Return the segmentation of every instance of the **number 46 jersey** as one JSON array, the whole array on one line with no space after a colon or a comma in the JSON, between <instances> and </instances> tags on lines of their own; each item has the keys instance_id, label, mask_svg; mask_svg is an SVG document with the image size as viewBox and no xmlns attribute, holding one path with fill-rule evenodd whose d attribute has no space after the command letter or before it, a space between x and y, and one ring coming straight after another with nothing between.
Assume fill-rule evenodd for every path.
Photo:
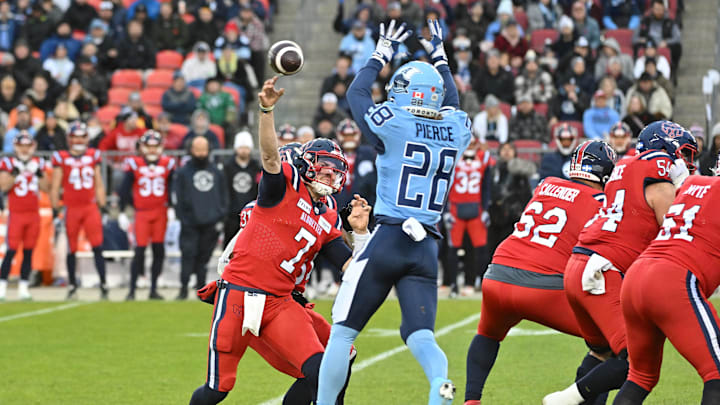
<instances>
[{"instance_id":1,"label":"number 46 jersey","mask_svg":"<svg viewBox=\"0 0 720 405\"><path fill-rule=\"evenodd\" d=\"M175 167L175 160L167 156L160 156L155 164L149 164L142 156L133 156L126 158L124 164L124 169L126 172L131 171L134 179L133 190L133 205L136 210L152 210L166 207L168 202L169 179Z\"/></svg>"},{"instance_id":2,"label":"number 46 jersey","mask_svg":"<svg viewBox=\"0 0 720 405\"><path fill-rule=\"evenodd\" d=\"M99 149L89 148L82 155L76 156L64 150L54 152L52 159L52 166L62 168L63 172L62 182L63 194L63 202L66 207L72 207L83 206L95 203L96 199L95 192L95 166L101 162L101 157Z\"/></svg>"},{"instance_id":3,"label":"number 46 jersey","mask_svg":"<svg viewBox=\"0 0 720 405\"><path fill-rule=\"evenodd\" d=\"M385 152L377 155L376 162L378 177L375 209L375 215L379 215L403 219L414 217L420 222L427 225L435 225L440 219L447 195L452 183L458 156L467 148L471 139L470 122L465 112L449 107L441 110L442 119L437 120L416 116L390 102L386 102L370 109L365 116L365 120L372 131L383 143Z\"/></svg>"},{"instance_id":4,"label":"number 46 jersey","mask_svg":"<svg viewBox=\"0 0 720 405\"><path fill-rule=\"evenodd\" d=\"M607 207L600 211L579 235L578 247L589 249L610 261L616 268L624 273L638 256L657 235L659 228L654 211L648 205L645 199L645 187L658 182L672 182L669 171L673 163L672 158L665 151L651 150L635 156L625 158L617 163L605 187L605 192L607 199Z\"/></svg>"},{"instance_id":5,"label":"number 46 jersey","mask_svg":"<svg viewBox=\"0 0 720 405\"><path fill-rule=\"evenodd\" d=\"M568 260L577 241L578 236L585 225L598 211L603 205L605 199L603 193L579 182L549 176L535 188L534 194L515 226L514 232L498 246L492 259L492 263L545 274L563 274Z\"/></svg>"}]
</instances>

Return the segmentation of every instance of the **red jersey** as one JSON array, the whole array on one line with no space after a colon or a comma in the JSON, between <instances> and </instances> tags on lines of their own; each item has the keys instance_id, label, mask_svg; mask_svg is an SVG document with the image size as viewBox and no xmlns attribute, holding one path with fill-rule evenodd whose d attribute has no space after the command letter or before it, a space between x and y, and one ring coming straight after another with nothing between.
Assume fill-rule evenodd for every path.
<instances>
[{"instance_id":1,"label":"red jersey","mask_svg":"<svg viewBox=\"0 0 720 405\"><path fill-rule=\"evenodd\" d=\"M590 221L580 235L578 246L589 249L606 258L620 271L625 272L637 257L657 234L659 228L654 211L647 204L644 191L646 186L659 182L671 182L669 171L674 161L665 151L651 150L632 157L625 158L617 163L605 187L605 193L607 197L607 206Z\"/></svg>"},{"instance_id":2,"label":"red jersey","mask_svg":"<svg viewBox=\"0 0 720 405\"><path fill-rule=\"evenodd\" d=\"M529 202L519 221L515 225L515 231L497 247L491 263L547 274L563 274L568 260L577 241L578 236L586 223L603 205L605 198L602 192L575 181L552 177L548 177L536 187L533 197Z\"/></svg>"},{"instance_id":3,"label":"red jersey","mask_svg":"<svg viewBox=\"0 0 720 405\"><path fill-rule=\"evenodd\" d=\"M15 178L15 182L8 192L8 204L10 212L37 212L39 208L38 195L39 194L37 169L27 170L29 165L34 165L43 171L48 169L49 165L43 158L33 157L27 162L23 164L17 157L4 157L0 162L0 171L12 172L14 167L18 167L20 171Z\"/></svg>"},{"instance_id":4,"label":"red jersey","mask_svg":"<svg viewBox=\"0 0 720 405\"><path fill-rule=\"evenodd\" d=\"M698 279L705 296L709 298L720 283L720 235L718 231L720 227L720 216L717 212L717 208L720 204L720 177L690 176L679 190L677 196L665 217L663 224L656 238L651 242L649 247L642 253L641 257L663 258L678 264L690 270Z\"/></svg>"},{"instance_id":5,"label":"red jersey","mask_svg":"<svg viewBox=\"0 0 720 405\"><path fill-rule=\"evenodd\" d=\"M101 140L98 146L100 150L113 150L124 151L134 153L136 149L136 144L140 137L144 134L145 130L144 128L136 128L132 131L128 131L125 129L123 124L120 124Z\"/></svg>"},{"instance_id":6,"label":"red jersey","mask_svg":"<svg viewBox=\"0 0 720 405\"><path fill-rule=\"evenodd\" d=\"M478 155L475 159L469 160L462 158L458 161L455 170L454 180L447 200L452 204L473 203L481 203L482 196L481 194L483 178L485 171L488 166L490 157L487 152L481 157Z\"/></svg>"},{"instance_id":7,"label":"red jersey","mask_svg":"<svg viewBox=\"0 0 720 405\"><path fill-rule=\"evenodd\" d=\"M53 152L52 163L53 167L60 167L63 171L62 183L63 191L63 201L66 206L81 206L96 203L95 184L95 166L101 162L101 157L99 149L89 148L81 156L74 156L65 150Z\"/></svg>"},{"instance_id":8,"label":"red jersey","mask_svg":"<svg viewBox=\"0 0 720 405\"><path fill-rule=\"evenodd\" d=\"M161 156L155 164L149 164L143 157L137 156L126 157L124 168L125 172L132 172L134 179L132 196L135 210L151 210L166 207L168 202L169 184L169 180L175 167L175 160L167 156Z\"/></svg>"},{"instance_id":9,"label":"red jersey","mask_svg":"<svg viewBox=\"0 0 720 405\"><path fill-rule=\"evenodd\" d=\"M222 277L228 282L247 287L257 288L279 296L289 295L295 289L303 291L304 282L310 275L314 258L325 244L341 236L341 232L338 226L340 219L337 211L328 207L321 213L315 209L313 202L306 187L295 168L287 163L282 163L282 169L285 179L285 193L281 202L272 207L255 206L245 227L236 240L231 261L226 267Z\"/></svg>"}]
</instances>

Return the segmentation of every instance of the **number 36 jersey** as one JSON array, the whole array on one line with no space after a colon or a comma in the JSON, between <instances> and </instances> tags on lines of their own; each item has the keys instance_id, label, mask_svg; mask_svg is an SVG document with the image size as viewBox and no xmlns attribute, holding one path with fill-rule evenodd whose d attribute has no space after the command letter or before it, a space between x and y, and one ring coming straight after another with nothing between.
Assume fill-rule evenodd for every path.
<instances>
[{"instance_id":1,"label":"number 36 jersey","mask_svg":"<svg viewBox=\"0 0 720 405\"><path fill-rule=\"evenodd\" d=\"M233 284L260 289L278 296L290 295L294 289L304 290L304 280L309 278L315 257L325 244L341 236L341 223L337 211L326 207L322 210L317 210L304 183L296 169L287 163L282 163L282 172L285 178L285 191L282 199L276 206L268 207L256 204L253 208L245 227L236 240L230 263L225 268L222 278Z\"/></svg>"},{"instance_id":2,"label":"number 36 jersey","mask_svg":"<svg viewBox=\"0 0 720 405\"><path fill-rule=\"evenodd\" d=\"M672 182L669 172L674 160L665 151L651 150L632 157L626 157L617 163L605 187L605 193L607 197L607 206L598 213L586 226L579 236L578 246L589 249L609 260L618 270L625 272L637 257L657 235L659 228L654 211L646 202L644 190L649 185L660 182Z\"/></svg>"},{"instance_id":3,"label":"number 36 jersey","mask_svg":"<svg viewBox=\"0 0 720 405\"><path fill-rule=\"evenodd\" d=\"M534 194L515 226L514 232L498 246L492 259L493 263L545 274L563 274L566 264L577 241L578 236L584 226L598 211L605 199L602 192L575 181L552 177L548 177L536 187Z\"/></svg>"},{"instance_id":4,"label":"number 36 jersey","mask_svg":"<svg viewBox=\"0 0 720 405\"><path fill-rule=\"evenodd\" d=\"M63 191L63 201L66 207L78 206L82 206L95 203L96 199L95 190L95 166L101 162L101 157L99 149L89 148L81 156L75 156L64 150L54 152L52 159L52 166L61 168L63 171L62 183Z\"/></svg>"},{"instance_id":5,"label":"number 36 jersey","mask_svg":"<svg viewBox=\"0 0 720 405\"><path fill-rule=\"evenodd\" d=\"M439 221L449 191L453 181L455 166L459 157L469 144L471 139L470 122L465 112L449 107L441 110L442 119L437 120L415 116L390 101L370 108L364 118L372 132L384 143L384 153L379 153L376 159L378 178L376 193L375 214L402 219L414 217L423 224L434 225ZM419 98L431 96L420 93Z\"/></svg>"},{"instance_id":6,"label":"number 36 jersey","mask_svg":"<svg viewBox=\"0 0 720 405\"><path fill-rule=\"evenodd\" d=\"M175 160L167 156L161 156L155 164L149 164L142 156L129 156L124 163L124 170L127 172L132 172L134 180L133 187L133 205L136 210L152 210L166 207L168 202L168 192L169 180L175 167Z\"/></svg>"}]
</instances>

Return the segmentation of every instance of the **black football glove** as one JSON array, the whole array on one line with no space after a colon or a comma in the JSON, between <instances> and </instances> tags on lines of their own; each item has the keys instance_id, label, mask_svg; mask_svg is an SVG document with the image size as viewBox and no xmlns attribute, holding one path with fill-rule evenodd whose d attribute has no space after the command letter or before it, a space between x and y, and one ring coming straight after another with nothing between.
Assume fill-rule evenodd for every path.
<instances>
[{"instance_id":1,"label":"black football glove","mask_svg":"<svg viewBox=\"0 0 720 405\"><path fill-rule=\"evenodd\" d=\"M309 303L309 302L300 291L292 291L291 295L294 300L303 307L305 307L305 305Z\"/></svg>"}]
</instances>

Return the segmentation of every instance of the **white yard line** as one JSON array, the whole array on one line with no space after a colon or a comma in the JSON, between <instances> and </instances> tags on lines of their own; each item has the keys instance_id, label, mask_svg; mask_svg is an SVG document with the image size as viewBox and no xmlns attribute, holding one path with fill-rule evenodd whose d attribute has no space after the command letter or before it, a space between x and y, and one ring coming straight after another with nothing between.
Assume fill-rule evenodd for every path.
<instances>
[{"instance_id":1,"label":"white yard line","mask_svg":"<svg viewBox=\"0 0 720 405\"><path fill-rule=\"evenodd\" d=\"M64 310L88 304L87 302L74 302L76 303L71 303L53 307L41 309L39 310L21 313L4 317L0 317L0 322L4 322L22 318L45 314Z\"/></svg>"},{"instance_id":2,"label":"white yard line","mask_svg":"<svg viewBox=\"0 0 720 405\"><path fill-rule=\"evenodd\" d=\"M356 373L377 363L404 351L408 350L407 346L401 345L360 362L360 363L354 365L352 369L353 373ZM474 314L457 322L444 327L436 331L434 335L440 337L447 334L456 329L467 325L477 321L479 318L479 314ZM278 397L265 401L259 405L281 405L284 394Z\"/></svg>"}]
</instances>

